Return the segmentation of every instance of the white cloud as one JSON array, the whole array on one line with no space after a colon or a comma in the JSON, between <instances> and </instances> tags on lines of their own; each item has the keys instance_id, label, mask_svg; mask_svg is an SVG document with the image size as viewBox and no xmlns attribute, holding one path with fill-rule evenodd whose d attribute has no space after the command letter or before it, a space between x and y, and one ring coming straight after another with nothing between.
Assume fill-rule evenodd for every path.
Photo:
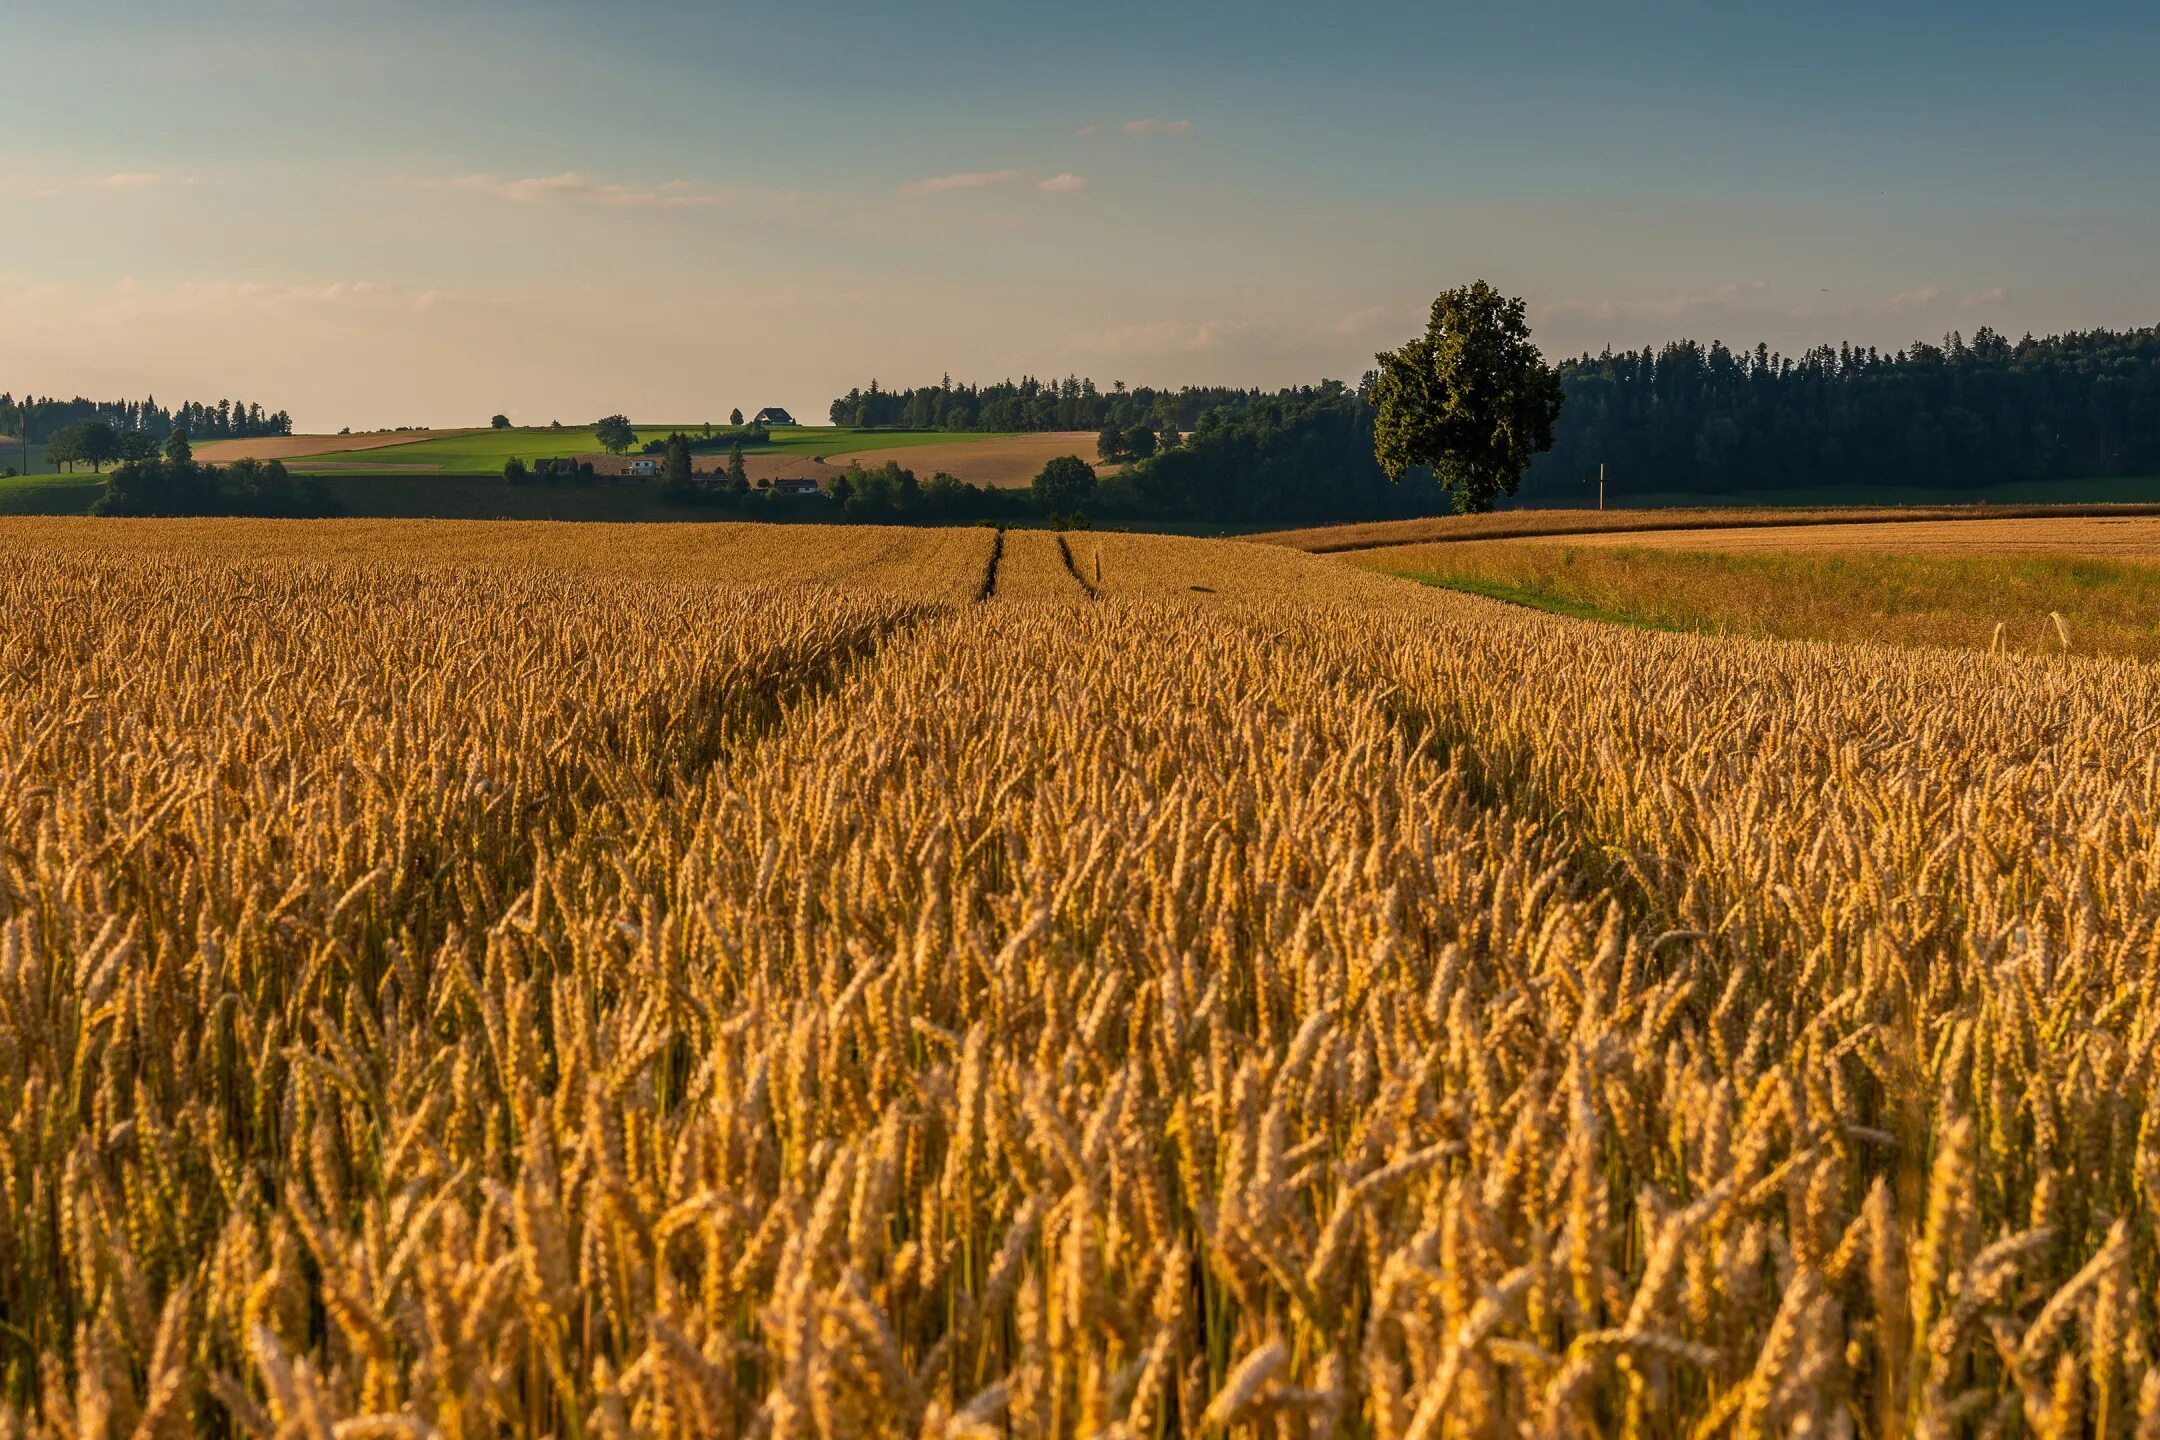
<instances>
[{"instance_id":1,"label":"white cloud","mask_svg":"<svg viewBox=\"0 0 2160 1440\"><path fill-rule=\"evenodd\" d=\"M2008 297L2007 287L2000 285L1964 295L1958 302L1961 309L1974 309L2002 304Z\"/></svg>"},{"instance_id":2,"label":"white cloud","mask_svg":"<svg viewBox=\"0 0 2160 1440\"><path fill-rule=\"evenodd\" d=\"M1247 339L1253 335L1252 326L1236 321L1209 320L1205 321L1161 321L1104 331L1084 338L1081 343L1088 349L1101 354L1142 357L1191 354L1209 351Z\"/></svg>"},{"instance_id":3,"label":"white cloud","mask_svg":"<svg viewBox=\"0 0 2160 1440\"><path fill-rule=\"evenodd\" d=\"M46 178L29 189L18 193L18 198L29 200L56 199L71 193L94 192L125 192L151 188L163 184L166 178L161 171L121 171L103 174L56 179ZM193 184L192 179L182 183Z\"/></svg>"},{"instance_id":4,"label":"white cloud","mask_svg":"<svg viewBox=\"0 0 2160 1440\"><path fill-rule=\"evenodd\" d=\"M1065 172L1038 182L1035 188L1042 192L1054 194L1070 194L1082 192L1089 188L1090 182L1086 177L1070 172Z\"/></svg>"},{"instance_id":5,"label":"white cloud","mask_svg":"<svg viewBox=\"0 0 2160 1440\"><path fill-rule=\"evenodd\" d=\"M916 181L903 187L903 194L913 197L923 197L948 193L1001 187L1020 182L1026 178L1025 172L1015 169L993 171L959 173Z\"/></svg>"},{"instance_id":6,"label":"white cloud","mask_svg":"<svg viewBox=\"0 0 2160 1440\"><path fill-rule=\"evenodd\" d=\"M1760 281L1724 283L1707 292L1695 293L1684 292L1662 298L1556 302L1540 307L1540 318L1549 320L1586 319L1607 322L1654 319L1669 320L1691 315L1729 310L1747 298L1760 295L1767 287Z\"/></svg>"},{"instance_id":7,"label":"white cloud","mask_svg":"<svg viewBox=\"0 0 2160 1440\"><path fill-rule=\"evenodd\" d=\"M1093 122L1080 126L1077 132L1081 137L1088 137L1096 135L1100 129L1099 125Z\"/></svg>"},{"instance_id":8,"label":"white cloud","mask_svg":"<svg viewBox=\"0 0 2160 1440\"><path fill-rule=\"evenodd\" d=\"M507 178L489 174L473 174L427 184L432 188L462 190L517 204L560 203L581 204L609 208L703 208L718 205L728 198L722 193L685 180L671 180L655 186L610 182L580 171L567 171L557 175L525 178Z\"/></svg>"},{"instance_id":9,"label":"white cloud","mask_svg":"<svg viewBox=\"0 0 2160 1440\"><path fill-rule=\"evenodd\" d=\"M427 312L460 298L437 288L415 288L368 280L344 280L315 283L255 280L231 281L190 281L157 290L146 290L131 280L122 280L104 302L90 307L93 317L109 321L142 316L226 315L243 310L269 314L288 314L299 311Z\"/></svg>"},{"instance_id":10,"label":"white cloud","mask_svg":"<svg viewBox=\"0 0 2160 1440\"><path fill-rule=\"evenodd\" d=\"M1353 337L1372 334L1384 327L1384 323L1401 314L1396 307L1372 305L1342 316L1332 326L1334 334L1346 337ZM1413 318L1405 318L1405 324L1415 323Z\"/></svg>"},{"instance_id":11,"label":"white cloud","mask_svg":"<svg viewBox=\"0 0 2160 1440\"><path fill-rule=\"evenodd\" d=\"M1881 309L1890 314L1901 314L1908 310L1933 304L1941 298L1943 293L1939 286L1927 285L1898 292L1886 298L1881 304Z\"/></svg>"},{"instance_id":12,"label":"white cloud","mask_svg":"<svg viewBox=\"0 0 2160 1440\"><path fill-rule=\"evenodd\" d=\"M1186 135L1193 133L1195 127L1190 120L1165 121L1153 118L1127 121L1122 128L1125 134L1133 136Z\"/></svg>"}]
</instances>

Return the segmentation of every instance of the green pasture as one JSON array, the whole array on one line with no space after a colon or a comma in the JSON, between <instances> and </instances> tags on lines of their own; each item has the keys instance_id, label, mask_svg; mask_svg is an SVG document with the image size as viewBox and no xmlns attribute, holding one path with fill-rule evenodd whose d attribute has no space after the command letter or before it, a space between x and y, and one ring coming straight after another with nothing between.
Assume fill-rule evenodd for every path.
<instances>
[{"instance_id":1,"label":"green pasture","mask_svg":"<svg viewBox=\"0 0 2160 1440\"><path fill-rule=\"evenodd\" d=\"M498 473L508 459L569 458L600 453L602 448L592 428L531 427L422 438L392 446L360 450L335 450L285 461L294 473L337 473L371 469L392 473L412 467L447 474ZM744 442L745 455L841 456L852 453L994 437L918 431L864 430L833 427L786 427L773 430L767 443ZM637 448L679 431L690 436L702 451L725 450L732 432L717 426L712 441L703 443L703 422L695 425L636 426Z\"/></svg>"},{"instance_id":2,"label":"green pasture","mask_svg":"<svg viewBox=\"0 0 2160 1440\"><path fill-rule=\"evenodd\" d=\"M75 474L34 474L0 478L0 515L51 515L82 514L104 491L103 477L85 469ZM0 461L0 465L19 464L18 460Z\"/></svg>"}]
</instances>

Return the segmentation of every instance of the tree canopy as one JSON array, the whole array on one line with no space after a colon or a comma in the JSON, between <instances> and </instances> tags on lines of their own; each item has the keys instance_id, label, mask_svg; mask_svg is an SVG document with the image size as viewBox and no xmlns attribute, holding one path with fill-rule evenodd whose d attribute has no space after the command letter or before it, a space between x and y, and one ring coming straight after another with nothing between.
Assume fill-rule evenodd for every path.
<instances>
[{"instance_id":1,"label":"tree canopy","mask_svg":"<svg viewBox=\"0 0 2160 1440\"><path fill-rule=\"evenodd\" d=\"M1037 504L1047 511L1059 512L1077 508L1084 504L1095 490L1096 476L1093 468L1077 456L1064 456L1050 460L1032 483L1032 495Z\"/></svg>"},{"instance_id":2,"label":"tree canopy","mask_svg":"<svg viewBox=\"0 0 2160 1440\"><path fill-rule=\"evenodd\" d=\"M1499 494L1514 494L1535 455L1550 448L1564 398L1562 382L1530 339L1524 301L1504 296L1482 280L1442 294L1433 304L1425 335L1378 357L1379 370L1370 391L1376 414L1376 458L1390 478L1399 481L1414 467L1429 466L1463 512L1488 511Z\"/></svg>"},{"instance_id":3,"label":"tree canopy","mask_svg":"<svg viewBox=\"0 0 2160 1440\"><path fill-rule=\"evenodd\" d=\"M693 464L689 438L678 431L668 436L664 449L660 477L663 484L675 487L687 486L692 482Z\"/></svg>"},{"instance_id":4,"label":"tree canopy","mask_svg":"<svg viewBox=\"0 0 2160 1440\"><path fill-rule=\"evenodd\" d=\"M625 416L619 414L605 417L595 424L596 439L608 453L620 455L629 450L636 442L636 431Z\"/></svg>"},{"instance_id":5,"label":"tree canopy","mask_svg":"<svg viewBox=\"0 0 2160 1440\"><path fill-rule=\"evenodd\" d=\"M292 433L292 421L285 411L266 412L260 404L226 400L213 404L189 402L170 408L161 406L153 396L140 401L93 401L80 396L67 400L0 393L0 432L48 442L64 427L89 422L102 422L121 435L133 430L159 437L178 425L205 439L245 438Z\"/></svg>"},{"instance_id":6,"label":"tree canopy","mask_svg":"<svg viewBox=\"0 0 2160 1440\"><path fill-rule=\"evenodd\" d=\"M1608 464L1616 494L1776 496L1776 492L1833 485L1858 498L1868 489L1934 490L1967 497L1997 485L2160 475L2160 328L2012 339L1984 327L1969 338L1957 333L1895 351L1824 345L1796 356L1682 340L1654 349L1583 356L1560 367L1568 398L1552 451L1534 464L1523 495L1543 500L1580 496L1582 478Z\"/></svg>"}]
</instances>

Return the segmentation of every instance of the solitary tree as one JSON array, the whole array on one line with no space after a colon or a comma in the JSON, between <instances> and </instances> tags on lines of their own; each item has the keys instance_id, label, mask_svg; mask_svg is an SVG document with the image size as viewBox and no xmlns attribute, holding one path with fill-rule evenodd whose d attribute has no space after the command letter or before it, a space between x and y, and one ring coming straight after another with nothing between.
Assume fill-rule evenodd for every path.
<instances>
[{"instance_id":1,"label":"solitary tree","mask_svg":"<svg viewBox=\"0 0 2160 1440\"><path fill-rule=\"evenodd\" d=\"M503 477L508 483L517 484L524 482L528 476L527 467L521 458L513 456L506 460L503 469Z\"/></svg>"},{"instance_id":2,"label":"solitary tree","mask_svg":"<svg viewBox=\"0 0 2160 1440\"><path fill-rule=\"evenodd\" d=\"M744 422L743 413L739 407L731 410L730 417L730 426L740 429Z\"/></svg>"},{"instance_id":3,"label":"solitary tree","mask_svg":"<svg viewBox=\"0 0 2160 1440\"><path fill-rule=\"evenodd\" d=\"M1093 491L1096 479L1094 470L1076 455L1052 459L1033 481L1032 497L1043 510L1055 513L1077 508L1089 498Z\"/></svg>"},{"instance_id":4,"label":"solitary tree","mask_svg":"<svg viewBox=\"0 0 2160 1440\"><path fill-rule=\"evenodd\" d=\"M510 428L511 422L506 415L498 413L491 418L491 427L499 430Z\"/></svg>"},{"instance_id":5,"label":"solitary tree","mask_svg":"<svg viewBox=\"0 0 2160 1440\"><path fill-rule=\"evenodd\" d=\"M1125 458L1125 432L1114 423L1105 425L1098 437L1098 458L1105 462L1115 462Z\"/></svg>"},{"instance_id":6,"label":"solitary tree","mask_svg":"<svg viewBox=\"0 0 2160 1440\"><path fill-rule=\"evenodd\" d=\"M595 426L596 436L602 447L612 454L624 454L636 441L636 432L625 416L618 414L601 419Z\"/></svg>"},{"instance_id":7,"label":"solitary tree","mask_svg":"<svg viewBox=\"0 0 2160 1440\"><path fill-rule=\"evenodd\" d=\"M170 432L163 446L164 459L170 464L177 466L187 466L193 463L192 451L189 433L185 427L175 427Z\"/></svg>"},{"instance_id":8,"label":"solitary tree","mask_svg":"<svg viewBox=\"0 0 2160 1440\"><path fill-rule=\"evenodd\" d=\"M1387 474L1398 482L1413 467L1429 464L1462 513L1485 512L1500 493L1513 494L1534 456L1550 447L1563 399L1561 380L1530 341L1523 300L1504 296L1482 281L1442 294L1433 304L1426 335L1378 358L1380 369L1371 393L1376 413L1376 457Z\"/></svg>"}]
</instances>

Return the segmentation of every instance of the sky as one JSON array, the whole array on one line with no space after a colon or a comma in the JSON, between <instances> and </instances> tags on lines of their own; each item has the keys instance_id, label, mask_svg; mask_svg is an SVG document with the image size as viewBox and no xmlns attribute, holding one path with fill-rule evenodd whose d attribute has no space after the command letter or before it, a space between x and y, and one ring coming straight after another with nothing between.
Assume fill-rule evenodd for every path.
<instances>
[{"instance_id":1,"label":"sky","mask_svg":"<svg viewBox=\"0 0 2160 1440\"><path fill-rule=\"evenodd\" d=\"M1480 277L1523 298L1548 357L1691 338L1787 351L1843 341L1891 347L1988 325L2012 334L2160 322L2160 5L2097 0L1755 4L1524 0L1503 4L1094 3L1053 7L996 0L797 0L761 5L645 0L11 0L0 57L0 391L260 402L312 430L633 417L686 424L778 404L815 421L850 386L1078 374L1127 383L1281 385L1357 376L1417 331L1435 294Z\"/></svg>"}]
</instances>

